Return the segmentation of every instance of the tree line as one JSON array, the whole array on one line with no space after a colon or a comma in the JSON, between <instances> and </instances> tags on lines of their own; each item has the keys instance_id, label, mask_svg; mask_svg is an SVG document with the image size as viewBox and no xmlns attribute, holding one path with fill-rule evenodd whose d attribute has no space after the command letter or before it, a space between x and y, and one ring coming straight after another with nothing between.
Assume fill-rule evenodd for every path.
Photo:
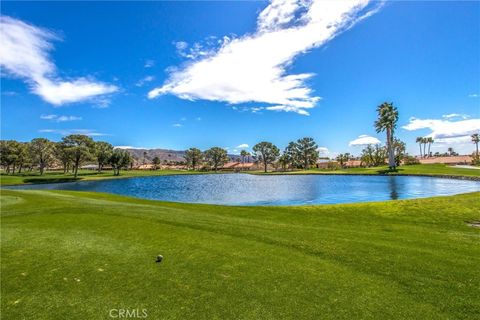
<instances>
[{"instance_id":1,"label":"tree line","mask_svg":"<svg viewBox=\"0 0 480 320\"><path fill-rule=\"evenodd\" d=\"M8 174L22 173L22 170L32 171L36 167L42 176L46 168L60 164L63 168L64 173L72 172L76 178L78 174L78 169L85 163L95 161L98 165L98 171L102 170L104 166L110 165L114 171L114 175L119 175L122 168L126 168L132 163L132 157L128 151L114 148L111 144L101 141L96 142L90 137L83 135L74 134L63 137L60 142L54 142L44 138L36 138L28 142L20 142L13 140L0 140L0 163Z\"/></svg>"},{"instance_id":2,"label":"tree line","mask_svg":"<svg viewBox=\"0 0 480 320\"><path fill-rule=\"evenodd\" d=\"M306 137L290 143L281 154L279 148L271 142L264 141L260 142L253 146L253 155L245 150L240 151L240 155L243 163L251 157L262 166L266 173L269 165L281 164L284 169L288 168L307 169L316 163L319 157L318 147L313 138ZM203 152L196 148L191 148L186 151L185 155L185 159L188 167L195 170L204 165L216 171L228 162L230 159L225 149L218 147L213 147Z\"/></svg>"}]
</instances>

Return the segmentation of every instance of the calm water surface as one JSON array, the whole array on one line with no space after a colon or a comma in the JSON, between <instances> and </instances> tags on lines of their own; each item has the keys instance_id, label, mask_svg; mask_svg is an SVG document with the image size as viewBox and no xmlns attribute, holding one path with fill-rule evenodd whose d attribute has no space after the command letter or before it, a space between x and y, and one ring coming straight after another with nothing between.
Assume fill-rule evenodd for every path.
<instances>
[{"instance_id":1,"label":"calm water surface","mask_svg":"<svg viewBox=\"0 0 480 320\"><path fill-rule=\"evenodd\" d=\"M456 194L476 191L480 191L480 182L476 181L460 180L426 177L398 176L353 176L331 175L276 175L267 176L244 174L209 174L205 175L181 175L131 178L126 179L49 184L16 186L9 189L42 189L88 191L104 192L147 199L181 202L218 204L227 205L289 205L345 203L415 198Z\"/></svg>"}]
</instances>

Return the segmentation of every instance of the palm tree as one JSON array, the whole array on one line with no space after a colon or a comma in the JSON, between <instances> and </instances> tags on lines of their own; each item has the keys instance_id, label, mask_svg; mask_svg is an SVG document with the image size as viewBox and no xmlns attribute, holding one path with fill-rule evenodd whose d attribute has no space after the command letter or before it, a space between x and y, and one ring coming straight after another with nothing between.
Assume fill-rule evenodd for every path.
<instances>
[{"instance_id":1,"label":"palm tree","mask_svg":"<svg viewBox=\"0 0 480 320\"><path fill-rule=\"evenodd\" d=\"M385 102L377 107L378 118L375 122L375 128L378 134L380 132L386 131L387 139L388 161L390 170L396 168L393 146L393 138L394 132L398 118L398 112L397 108L392 105L394 104Z\"/></svg>"},{"instance_id":2,"label":"palm tree","mask_svg":"<svg viewBox=\"0 0 480 320\"><path fill-rule=\"evenodd\" d=\"M479 156L479 152L478 145L480 141L480 135L477 133L471 135L472 142L476 145L476 157L478 158Z\"/></svg>"},{"instance_id":3,"label":"palm tree","mask_svg":"<svg viewBox=\"0 0 480 320\"><path fill-rule=\"evenodd\" d=\"M430 157L430 150L431 146L434 142L434 141L432 137L428 137L427 139L428 145L428 157Z\"/></svg>"},{"instance_id":4,"label":"palm tree","mask_svg":"<svg viewBox=\"0 0 480 320\"><path fill-rule=\"evenodd\" d=\"M416 139L416 143L419 143L420 153L420 157L423 157L422 150L423 137L417 137Z\"/></svg>"}]
</instances>

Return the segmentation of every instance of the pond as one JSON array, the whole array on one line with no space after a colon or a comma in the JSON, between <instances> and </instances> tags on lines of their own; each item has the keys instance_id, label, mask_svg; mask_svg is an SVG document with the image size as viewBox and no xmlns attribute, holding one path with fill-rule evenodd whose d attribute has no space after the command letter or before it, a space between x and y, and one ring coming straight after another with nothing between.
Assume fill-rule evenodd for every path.
<instances>
[{"instance_id":1,"label":"pond","mask_svg":"<svg viewBox=\"0 0 480 320\"><path fill-rule=\"evenodd\" d=\"M480 181L474 181L428 177L406 176L314 175L261 175L239 174L206 174L202 175L180 175L145 177L65 183L13 186L8 189L41 189L87 191L104 192L147 199L179 202L230 205L293 205L346 203L418 198L464 193L469 192L480 191Z\"/></svg>"}]
</instances>

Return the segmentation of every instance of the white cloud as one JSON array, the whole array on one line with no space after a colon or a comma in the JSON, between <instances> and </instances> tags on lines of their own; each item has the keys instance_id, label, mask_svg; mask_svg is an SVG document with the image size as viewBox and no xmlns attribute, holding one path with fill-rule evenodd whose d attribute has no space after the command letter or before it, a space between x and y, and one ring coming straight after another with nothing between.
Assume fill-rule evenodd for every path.
<instances>
[{"instance_id":1,"label":"white cloud","mask_svg":"<svg viewBox=\"0 0 480 320\"><path fill-rule=\"evenodd\" d=\"M83 77L71 80L63 80L57 76L57 69L55 65L49 57L49 51L53 50L52 40L61 40L57 35L48 30L37 27L16 19L1 15L0 20L1 29L0 46L0 65L6 69L8 75L24 79L30 87L32 92L38 95L44 100L52 104L57 105L83 101L114 92L119 89L115 86L96 81L87 77Z\"/></svg>"},{"instance_id":2,"label":"white cloud","mask_svg":"<svg viewBox=\"0 0 480 320\"><path fill-rule=\"evenodd\" d=\"M145 84L154 80L155 80L155 77L150 75L151 76L147 76L143 78L136 82L135 86L140 87L144 86Z\"/></svg>"},{"instance_id":3,"label":"white cloud","mask_svg":"<svg viewBox=\"0 0 480 320\"><path fill-rule=\"evenodd\" d=\"M201 121L203 119L201 117L197 117L196 119L197 121Z\"/></svg>"},{"instance_id":4,"label":"white cloud","mask_svg":"<svg viewBox=\"0 0 480 320\"><path fill-rule=\"evenodd\" d=\"M40 118L44 120L49 120L57 122L61 122L74 121L82 120L82 118L77 116L71 116L61 115L61 116L53 114L48 114L50 115L41 115Z\"/></svg>"},{"instance_id":5,"label":"white cloud","mask_svg":"<svg viewBox=\"0 0 480 320\"><path fill-rule=\"evenodd\" d=\"M183 125L179 123L176 123L171 126L175 127L183 127Z\"/></svg>"},{"instance_id":6,"label":"white cloud","mask_svg":"<svg viewBox=\"0 0 480 320\"><path fill-rule=\"evenodd\" d=\"M294 112L308 116L308 109L314 108L320 97L314 94L305 82L314 75L310 73L288 74L287 70L296 57L324 44L343 31L351 27L357 22L374 13L383 3L374 1L372 6L368 0L344 1L330 1L316 0L309 2L298 0L275 0L261 12L258 18L258 31L239 38L223 40L219 48L192 62L183 68L172 71L169 78L162 86L150 91L147 97L154 98L164 94L172 94L182 99L220 101L236 104L253 102L266 104L268 110Z\"/></svg>"},{"instance_id":7,"label":"white cloud","mask_svg":"<svg viewBox=\"0 0 480 320\"><path fill-rule=\"evenodd\" d=\"M462 139L465 140L470 137L471 134L480 132L480 118L476 119L466 119L455 121L440 119L420 119L412 117L407 125L402 126L402 128L409 131L413 131L423 129L428 129L431 131L428 137L432 137L436 142L447 143L455 143Z\"/></svg>"},{"instance_id":8,"label":"white cloud","mask_svg":"<svg viewBox=\"0 0 480 320\"><path fill-rule=\"evenodd\" d=\"M474 94L469 94L468 97L472 98L476 98L480 97L480 95L476 93L472 93Z\"/></svg>"},{"instance_id":9,"label":"white cloud","mask_svg":"<svg viewBox=\"0 0 480 320\"><path fill-rule=\"evenodd\" d=\"M451 113L453 114L450 114L442 115L442 118L449 119L458 118L467 119L471 117L469 115L463 114Z\"/></svg>"},{"instance_id":10,"label":"white cloud","mask_svg":"<svg viewBox=\"0 0 480 320\"><path fill-rule=\"evenodd\" d=\"M56 134L63 135L79 134L89 136L105 136L109 134L100 133L95 130L87 129L42 129L38 132L45 133L52 133Z\"/></svg>"},{"instance_id":11,"label":"white cloud","mask_svg":"<svg viewBox=\"0 0 480 320\"><path fill-rule=\"evenodd\" d=\"M144 66L144 68L151 68L155 65L155 61L153 60L146 60Z\"/></svg>"},{"instance_id":12,"label":"white cloud","mask_svg":"<svg viewBox=\"0 0 480 320\"><path fill-rule=\"evenodd\" d=\"M241 144L236 147L236 148L240 149L245 148L249 148L249 145L244 143L245 144Z\"/></svg>"},{"instance_id":13,"label":"white cloud","mask_svg":"<svg viewBox=\"0 0 480 320\"><path fill-rule=\"evenodd\" d=\"M380 140L374 137L366 135L360 135L358 138L353 140L349 142L349 146L363 146L373 144L380 144L381 142Z\"/></svg>"}]
</instances>

